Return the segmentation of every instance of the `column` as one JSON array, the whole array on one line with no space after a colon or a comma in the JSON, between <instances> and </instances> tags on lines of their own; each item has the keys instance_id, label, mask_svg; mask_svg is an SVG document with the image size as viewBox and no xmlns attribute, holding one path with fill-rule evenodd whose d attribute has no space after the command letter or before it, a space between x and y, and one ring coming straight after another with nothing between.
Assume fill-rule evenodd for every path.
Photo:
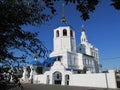
<instances>
[{"instance_id":1,"label":"column","mask_svg":"<svg viewBox=\"0 0 120 90\"><path fill-rule=\"evenodd\" d=\"M65 85L65 75L62 75L62 78L61 85Z\"/></svg>"},{"instance_id":2,"label":"column","mask_svg":"<svg viewBox=\"0 0 120 90\"><path fill-rule=\"evenodd\" d=\"M53 84L53 77L51 73L50 76L50 82L48 83Z\"/></svg>"},{"instance_id":3,"label":"column","mask_svg":"<svg viewBox=\"0 0 120 90\"><path fill-rule=\"evenodd\" d=\"M32 79L33 77L34 70L33 66L30 66L31 72L30 70L30 75L29 79Z\"/></svg>"}]
</instances>

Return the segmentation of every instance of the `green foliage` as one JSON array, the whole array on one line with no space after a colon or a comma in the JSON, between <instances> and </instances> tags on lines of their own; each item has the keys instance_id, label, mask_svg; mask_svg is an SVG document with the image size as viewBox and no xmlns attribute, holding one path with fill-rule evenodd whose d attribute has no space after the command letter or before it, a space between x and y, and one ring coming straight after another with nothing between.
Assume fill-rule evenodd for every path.
<instances>
[{"instance_id":1,"label":"green foliage","mask_svg":"<svg viewBox=\"0 0 120 90\"><path fill-rule=\"evenodd\" d=\"M45 9L46 8L41 5L40 1L34 0L0 0L0 63L4 64L11 65L11 63L15 62L18 60L23 60L23 62L27 55L33 55L38 54L39 57L46 57L48 51L46 47L43 44L37 37L38 33L30 33L32 32L22 30L21 26L23 25L27 25L29 24L34 25L38 24L40 25L44 22L49 20L50 19L51 19L52 14L46 14L43 12ZM16 56L15 54L15 50L18 50L24 53L22 56Z\"/></svg>"},{"instance_id":2,"label":"green foliage","mask_svg":"<svg viewBox=\"0 0 120 90\"><path fill-rule=\"evenodd\" d=\"M120 0L112 0L112 4L110 5L114 6L115 9L120 10Z\"/></svg>"},{"instance_id":3,"label":"green foliage","mask_svg":"<svg viewBox=\"0 0 120 90\"><path fill-rule=\"evenodd\" d=\"M94 11L95 10L95 6L98 4L99 0L65 0L66 2L66 4L71 3L77 4L76 5L76 11L77 9L80 13L81 11L81 16L80 17L84 20L90 19L89 18L89 13Z\"/></svg>"},{"instance_id":4,"label":"green foliage","mask_svg":"<svg viewBox=\"0 0 120 90\"><path fill-rule=\"evenodd\" d=\"M82 71L83 75L84 74L87 72L87 68L85 66Z\"/></svg>"}]
</instances>

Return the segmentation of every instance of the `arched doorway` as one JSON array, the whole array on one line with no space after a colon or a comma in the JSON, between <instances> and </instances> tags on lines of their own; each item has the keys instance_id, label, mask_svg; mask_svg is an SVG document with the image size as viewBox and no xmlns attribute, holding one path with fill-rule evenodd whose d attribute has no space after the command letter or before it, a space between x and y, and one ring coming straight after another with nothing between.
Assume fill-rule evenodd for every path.
<instances>
[{"instance_id":1,"label":"arched doorway","mask_svg":"<svg viewBox=\"0 0 120 90\"><path fill-rule=\"evenodd\" d=\"M53 73L53 83L56 84L60 84L61 86L62 78L62 73L58 71L57 71Z\"/></svg>"}]
</instances>

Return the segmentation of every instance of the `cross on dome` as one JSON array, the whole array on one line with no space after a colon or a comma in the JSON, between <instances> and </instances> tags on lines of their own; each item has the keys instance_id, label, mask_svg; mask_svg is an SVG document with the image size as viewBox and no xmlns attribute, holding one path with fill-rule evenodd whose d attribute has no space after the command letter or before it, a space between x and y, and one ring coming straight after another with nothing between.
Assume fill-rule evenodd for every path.
<instances>
[{"instance_id":1,"label":"cross on dome","mask_svg":"<svg viewBox=\"0 0 120 90\"><path fill-rule=\"evenodd\" d=\"M84 25L83 23L82 26L82 32L85 32Z\"/></svg>"}]
</instances>

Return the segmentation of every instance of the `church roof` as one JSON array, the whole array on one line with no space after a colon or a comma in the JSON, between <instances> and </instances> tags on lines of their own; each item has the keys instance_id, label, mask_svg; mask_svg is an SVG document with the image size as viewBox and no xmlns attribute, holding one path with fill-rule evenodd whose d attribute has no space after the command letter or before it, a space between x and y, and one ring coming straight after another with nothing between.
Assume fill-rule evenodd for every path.
<instances>
[{"instance_id":1,"label":"church roof","mask_svg":"<svg viewBox=\"0 0 120 90\"><path fill-rule=\"evenodd\" d=\"M29 63L32 65L42 65L42 63L40 61L36 60L32 61Z\"/></svg>"},{"instance_id":2,"label":"church roof","mask_svg":"<svg viewBox=\"0 0 120 90\"><path fill-rule=\"evenodd\" d=\"M84 25L82 25L82 30L80 31L85 32L86 31L84 27Z\"/></svg>"},{"instance_id":3,"label":"church roof","mask_svg":"<svg viewBox=\"0 0 120 90\"><path fill-rule=\"evenodd\" d=\"M45 66L50 64L54 61L55 61L57 57L51 57L45 60L40 62L41 61L35 60L30 62L30 65L44 65L42 66L46 65Z\"/></svg>"},{"instance_id":4,"label":"church roof","mask_svg":"<svg viewBox=\"0 0 120 90\"><path fill-rule=\"evenodd\" d=\"M81 31L84 32L85 32L85 31L84 27Z\"/></svg>"},{"instance_id":5,"label":"church roof","mask_svg":"<svg viewBox=\"0 0 120 90\"><path fill-rule=\"evenodd\" d=\"M52 63L52 62L56 60L57 57L51 57L47 59L43 62L43 65L48 65Z\"/></svg>"}]
</instances>

